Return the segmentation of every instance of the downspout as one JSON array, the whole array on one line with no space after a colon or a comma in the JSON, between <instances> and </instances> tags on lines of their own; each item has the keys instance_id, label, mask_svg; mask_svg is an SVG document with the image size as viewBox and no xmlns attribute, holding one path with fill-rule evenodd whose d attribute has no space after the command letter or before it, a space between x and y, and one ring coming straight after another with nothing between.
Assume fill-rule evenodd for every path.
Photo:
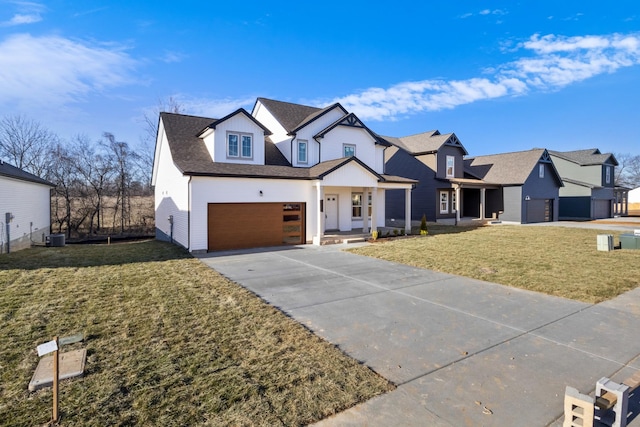
<instances>
[{"instance_id":1,"label":"downspout","mask_svg":"<svg viewBox=\"0 0 640 427\"><path fill-rule=\"evenodd\" d=\"M6 253L10 253L10 223L14 217L10 212L6 212L5 216L6 234Z\"/></svg>"},{"instance_id":2,"label":"downspout","mask_svg":"<svg viewBox=\"0 0 640 427\"><path fill-rule=\"evenodd\" d=\"M191 194L192 190L191 186L192 176L189 176L188 185L188 201L187 218L187 222L188 242L187 240L188 246L188 251L191 251L190 237L191 233L190 223L191 211L192 207L191 206Z\"/></svg>"}]
</instances>

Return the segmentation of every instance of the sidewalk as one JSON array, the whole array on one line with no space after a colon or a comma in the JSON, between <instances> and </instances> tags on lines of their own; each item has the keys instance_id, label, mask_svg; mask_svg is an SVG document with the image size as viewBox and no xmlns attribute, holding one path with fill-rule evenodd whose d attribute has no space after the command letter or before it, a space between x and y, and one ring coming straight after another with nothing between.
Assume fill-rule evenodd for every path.
<instances>
[{"instance_id":1,"label":"sidewalk","mask_svg":"<svg viewBox=\"0 0 640 427\"><path fill-rule=\"evenodd\" d=\"M316 427L353 425L382 426L394 425L413 426L562 426L564 388L569 384L584 393L593 392L597 380L604 376L621 381L640 368L640 344L638 329L640 322L640 288L607 302L592 305L452 275L444 274L342 252L342 245L324 247L304 246L275 251L245 251L202 255L200 260L256 293L347 353L398 385L397 389L317 423ZM640 419L634 417L629 426L640 427Z\"/></svg>"}]
</instances>

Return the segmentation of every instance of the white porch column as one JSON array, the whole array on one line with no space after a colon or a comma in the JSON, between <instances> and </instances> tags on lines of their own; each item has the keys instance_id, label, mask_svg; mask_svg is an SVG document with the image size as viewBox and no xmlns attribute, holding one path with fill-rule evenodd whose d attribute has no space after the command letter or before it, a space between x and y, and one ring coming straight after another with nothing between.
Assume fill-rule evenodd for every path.
<instances>
[{"instance_id":1,"label":"white porch column","mask_svg":"<svg viewBox=\"0 0 640 427\"><path fill-rule=\"evenodd\" d=\"M411 231L411 189L409 189L411 188L405 189L405 233L410 235Z\"/></svg>"},{"instance_id":2,"label":"white porch column","mask_svg":"<svg viewBox=\"0 0 640 427\"><path fill-rule=\"evenodd\" d=\"M483 220L485 219L485 212L486 194L486 190L485 188L481 188L480 199L480 219Z\"/></svg>"},{"instance_id":3,"label":"white porch column","mask_svg":"<svg viewBox=\"0 0 640 427\"><path fill-rule=\"evenodd\" d=\"M320 245L323 235L324 237L325 220L325 216L326 206L324 206L324 188L319 182L316 187L317 201L317 209L316 234L313 238L313 245Z\"/></svg>"},{"instance_id":4,"label":"white porch column","mask_svg":"<svg viewBox=\"0 0 640 427\"><path fill-rule=\"evenodd\" d=\"M370 231L372 232L377 231L377 188L372 188L371 197L372 210L371 217L371 227Z\"/></svg>"},{"instance_id":5,"label":"white porch column","mask_svg":"<svg viewBox=\"0 0 640 427\"><path fill-rule=\"evenodd\" d=\"M368 233L369 231L369 227L368 223L369 219L368 210L368 202L369 188L365 187L364 189L363 187L362 200L362 215L363 219L362 232L364 233Z\"/></svg>"},{"instance_id":6,"label":"white porch column","mask_svg":"<svg viewBox=\"0 0 640 427\"><path fill-rule=\"evenodd\" d=\"M460 208L460 198L461 196L460 185L456 185L455 189L456 199L455 207L456 211L456 224L460 223L461 218L460 211L459 206Z\"/></svg>"}]
</instances>

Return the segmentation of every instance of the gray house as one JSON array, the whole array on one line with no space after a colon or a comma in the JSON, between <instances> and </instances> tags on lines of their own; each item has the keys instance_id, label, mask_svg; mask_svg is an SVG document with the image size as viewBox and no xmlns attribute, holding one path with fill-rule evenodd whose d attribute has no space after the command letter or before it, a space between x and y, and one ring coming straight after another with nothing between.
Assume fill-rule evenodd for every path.
<instances>
[{"instance_id":1,"label":"gray house","mask_svg":"<svg viewBox=\"0 0 640 427\"><path fill-rule=\"evenodd\" d=\"M554 151L549 152L564 183L564 187L560 189L559 219L589 219L608 218L613 216L615 195L614 170L618 163L612 153L602 153L597 149L582 150L562 152Z\"/></svg>"},{"instance_id":2,"label":"gray house","mask_svg":"<svg viewBox=\"0 0 640 427\"><path fill-rule=\"evenodd\" d=\"M486 204L494 209L501 205L499 219L503 221L521 223L549 222L558 220L559 190L563 185L559 174L555 167L550 155L546 149L533 149L533 150L475 157L464 160L465 174L476 179L499 186L503 191L495 193L503 199L499 200L487 199Z\"/></svg>"},{"instance_id":3,"label":"gray house","mask_svg":"<svg viewBox=\"0 0 640 427\"><path fill-rule=\"evenodd\" d=\"M493 219L521 223L528 223L558 220L559 189L563 184L547 150L541 149L476 157L463 159L468 153L454 133L441 134L437 130L401 138L383 137L393 145L385 150L385 172L419 181L411 192L412 204L411 218L417 222L425 213L429 221L457 224L461 221ZM404 218L404 193L395 191L387 191L386 208L388 218Z\"/></svg>"},{"instance_id":4,"label":"gray house","mask_svg":"<svg viewBox=\"0 0 640 427\"><path fill-rule=\"evenodd\" d=\"M454 133L442 134L437 130L399 138L391 137L383 137L393 145L385 150L385 173L411 178L418 181L411 192L411 219L420 220L423 214L431 221L455 220L457 213L457 198L460 193L456 191L458 181L464 179L463 162L463 157L467 152ZM387 218L404 218L405 210L405 192L397 191L387 191L386 200Z\"/></svg>"}]
</instances>

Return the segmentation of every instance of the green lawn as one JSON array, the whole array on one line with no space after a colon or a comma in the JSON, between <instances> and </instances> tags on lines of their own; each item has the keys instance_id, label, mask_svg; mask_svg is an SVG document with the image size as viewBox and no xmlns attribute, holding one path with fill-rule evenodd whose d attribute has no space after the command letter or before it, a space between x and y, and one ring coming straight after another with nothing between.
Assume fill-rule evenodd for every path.
<instances>
[{"instance_id":1,"label":"green lawn","mask_svg":"<svg viewBox=\"0 0 640 427\"><path fill-rule=\"evenodd\" d=\"M26 388L38 362L35 346L53 338L82 332L86 337L84 342L63 347L63 351L86 347L88 353L85 377L61 382L60 394L61 425L123 426L128 425L158 426L227 425L303 425L323 418L393 388L388 382L241 287L226 279L176 247L156 241L125 244L70 246L62 248L37 248L0 256L0 425L42 425L51 418L51 388L31 393Z\"/></svg>"},{"instance_id":2,"label":"green lawn","mask_svg":"<svg viewBox=\"0 0 640 427\"><path fill-rule=\"evenodd\" d=\"M387 241L383 239L375 244L351 250L351 252L433 270L465 276L577 300L594 303L609 299L640 285L640 251L634 250L597 251L597 234L613 234L616 245L620 232L558 227L514 226L502 225L476 228L429 226L430 236Z\"/></svg>"}]
</instances>

